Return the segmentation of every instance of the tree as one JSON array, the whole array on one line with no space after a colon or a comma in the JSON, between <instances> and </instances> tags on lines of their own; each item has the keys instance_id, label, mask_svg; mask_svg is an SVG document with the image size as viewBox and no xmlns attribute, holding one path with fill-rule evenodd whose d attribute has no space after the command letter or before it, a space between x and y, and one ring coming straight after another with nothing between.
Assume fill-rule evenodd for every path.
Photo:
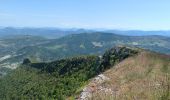
<instances>
[{"instance_id":1,"label":"tree","mask_svg":"<svg viewBox=\"0 0 170 100\"><path fill-rule=\"evenodd\" d=\"M23 60L23 64L30 64L32 62L27 58L26 58Z\"/></svg>"}]
</instances>

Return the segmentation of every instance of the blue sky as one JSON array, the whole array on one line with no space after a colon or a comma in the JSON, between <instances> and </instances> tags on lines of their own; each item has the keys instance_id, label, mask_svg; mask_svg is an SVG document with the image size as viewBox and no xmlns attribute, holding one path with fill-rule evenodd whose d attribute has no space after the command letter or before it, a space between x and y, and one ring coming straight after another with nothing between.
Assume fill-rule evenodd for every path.
<instances>
[{"instance_id":1,"label":"blue sky","mask_svg":"<svg viewBox=\"0 0 170 100\"><path fill-rule=\"evenodd\" d=\"M48 27L77 28L95 28L116 29L129 29L152 30L170 30L170 0L0 0L0 26L4 26L25 27Z\"/></svg>"}]
</instances>

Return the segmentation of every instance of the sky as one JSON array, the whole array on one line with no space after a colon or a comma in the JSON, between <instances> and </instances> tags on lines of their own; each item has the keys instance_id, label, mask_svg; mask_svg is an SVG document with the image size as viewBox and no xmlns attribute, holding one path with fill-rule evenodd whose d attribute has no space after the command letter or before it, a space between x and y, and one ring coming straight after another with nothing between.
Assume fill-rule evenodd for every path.
<instances>
[{"instance_id":1,"label":"sky","mask_svg":"<svg viewBox=\"0 0 170 100\"><path fill-rule=\"evenodd\" d=\"M127 29L132 30L130 29L138 30L136 29L145 30L170 30L170 0L0 0L0 26L25 27L48 27L71 28L87 28L92 29L96 28L101 29Z\"/></svg>"}]
</instances>

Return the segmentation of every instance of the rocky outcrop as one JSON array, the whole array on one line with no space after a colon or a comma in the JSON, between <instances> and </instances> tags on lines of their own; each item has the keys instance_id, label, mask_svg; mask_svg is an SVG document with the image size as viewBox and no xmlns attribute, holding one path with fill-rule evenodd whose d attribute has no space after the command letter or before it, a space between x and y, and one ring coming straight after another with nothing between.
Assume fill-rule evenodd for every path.
<instances>
[{"instance_id":1,"label":"rocky outcrop","mask_svg":"<svg viewBox=\"0 0 170 100\"><path fill-rule=\"evenodd\" d=\"M112 89L104 87L100 84L103 84L105 82L111 80L103 74L101 74L92 79L90 83L86 86L85 87L82 91L79 98L77 99L80 100L87 100L92 97L93 93L96 92L111 93L112 94L113 93Z\"/></svg>"}]
</instances>

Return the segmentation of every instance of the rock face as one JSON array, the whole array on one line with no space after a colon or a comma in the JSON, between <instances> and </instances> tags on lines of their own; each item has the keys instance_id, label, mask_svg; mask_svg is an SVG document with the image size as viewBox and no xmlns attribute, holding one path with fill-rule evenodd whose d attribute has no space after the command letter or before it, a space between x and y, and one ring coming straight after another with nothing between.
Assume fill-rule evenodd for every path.
<instances>
[{"instance_id":1,"label":"rock face","mask_svg":"<svg viewBox=\"0 0 170 100\"><path fill-rule=\"evenodd\" d=\"M131 56L135 55L141 51L140 49L136 48L126 47L122 46L119 46L112 48L104 53L104 54L101 59L100 71L102 72L105 71L105 70L110 68L117 63L118 63L123 60Z\"/></svg>"},{"instance_id":2,"label":"rock face","mask_svg":"<svg viewBox=\"0 0 170 100\"><path fill-rule=\"evenodd\" d=\"M87 100L92 97L93 93L96 92L113 93L112 92L112 90L108 88L106 88L100 85L103 84L105 82L111 80L109 78L102 74L99 75L92 79L90 83L88 84L90 85L85 86L85 87L81 93L79 99L77 100Z\"/></svg>"}]
</instances>

